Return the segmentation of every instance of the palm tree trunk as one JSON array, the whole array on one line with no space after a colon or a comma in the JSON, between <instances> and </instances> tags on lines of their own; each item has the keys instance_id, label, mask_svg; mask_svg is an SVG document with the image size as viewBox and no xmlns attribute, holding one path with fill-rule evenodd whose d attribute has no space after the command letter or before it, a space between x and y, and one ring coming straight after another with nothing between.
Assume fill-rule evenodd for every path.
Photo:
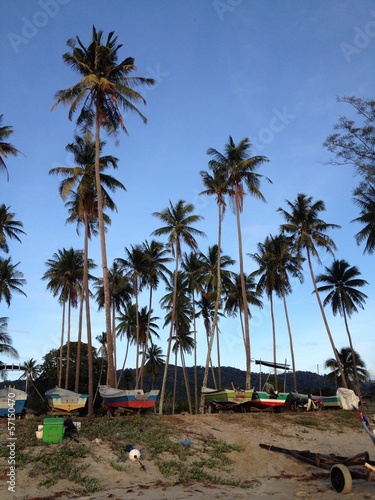
<instances>
[{"instance_id":1,"label":"palm tree trunk","mask_svg":"<svg viewBox=\"0 0 375 500\"><path fill-rule=\"evenodd\" d=\"M345 310L345 308L343 308L343 312L344 320L348 337L352 356L353 366L354 371L357 394L360 399L361 403L362 402L362 398L360 384L357 368L356 358L351 336L348 325L347 318Z\"/></svg>"},{"instance_id":2,"label":"palm tree trunk","mask_svg":"<svg viewBox=\"0 0 375 500\"><path fill-rule=\"evenodd\" d=\"M84 293L82 289L80 304L79 313L78 337L77 341L76 364L75 382L74 391L77 393L79 390L80 363L81 361L81 349L82 335L83 313Z\"/></svg>"},{"instance_id":3,"label":"palm tree trunk","mask_svg":"<svg viewBox=\"0 0 375 500\"><path fill-rule=\"evenodd\" d=\"M240 277L242 293L244 320L245 345L246 363L246 378L245 389L249 390L251 386L251 355L250 340L249 319L249 315L245 281L243 261L242 242L242 237L240 219L240 213L239 200L237 195L236 197L236 218L237 222L238 242L239 255Z\"/></svg>"},{"instance_id":4,"label":"palm tree trunk","mask_svg":"<svg viewBox=\"0 0 375 500\"><path fill-rule=\"evenodd\" d=\"M139 350L140 328L139 320L138 299L138 278L136 278L137 282L136 283L135 297L136 301L136 376L135 374L136 382L135 389L138 389L139 379Z\"/></svg>"},{"instance_id":5,"label":"palm tree trunk","mask_svg":"<svg viewBox=\"0 0 375 500\"><path fill-rule=\"evenodd\" d=\"M298 393L297 386L297 381L296 372L295 361L293 343L292 334L289 320L289 316L287 308L286 299L285 294L283 289L282 291L284 310L286 319L289 338L291 355L292 364L293 376L294 391Z\"/></svg>"},{"instance_id":6,"label":"palm tree trunk","mask_svg":"<svg viewBox=\"0 0 375 500\"><path fill-rule=\"evenodd\" d=\"M66 363L65 384L65 389L68 389L69 381L69 375L70 355L70 339L71 319L71 301L69 298L68 307L68 322L67 335L66 356Z\"/></svg>"},{"instance_id":7,"label":"palm tree trunk","mask_svg":"<svg viewBox=\"0 0 375 500\"><path fill-rule=\"evenodd\" d=\"M275 390L278 391L277 366L276 368L276 364L277 362L276 343L276 335L275 322L274 315L273 300L273 296L271 291L270 297L270 301L271 319L272 324L273 344L273 359L275 367L274 368L275 386Z\"/></svg>"},{"instance_id":8,"label":"palm tree trunk","mask_svg":"<svg viewBox=\"0 0 375 500\"><path fill-rule=\"evenodd\" d=\"M348 388L346 378L339 358L337 349L336 348L333 339L324 310L320 297L317 287L315 278L312 266L310 254L308 247L306 250L307 252L308 262L311 276L315 292L323 319L326 329L334 354L340 373L342 381L344 388Z\"/></svg>"},{"instance_id":9,"label":"palm tree trunk","mask_svg":"<svg viewBox=\"0 0 375 500\"><path fill-rule=\"evenodd\" d=\"M176 250L176 259L174 281L173 302L173 306L171 318L171 325L169 335L166 358L161 391L160 397L159 408L159 414L163 414L163 407L165 395L167 376L169 362L171 349L173 332L175 320L175 311L177 299L177 289L178 267L178 253Z\"/></svg>"},{"instance_id":10,"label":"palm tree trunk","mask_svg":"<svg viewBox=\"0 0 375 500\"><path fill-rule=\"evenodd\" d=\"M62 368L63 348L64 339L65 325L65 319L66 303L65 301L63 302L62 319L61 342L60 343L59 361L58 380L58 387L62 387Z\"/></svg>"},{"instance_id":11,"label":"palm tree trunk","mask_svg":"<svg viewBox=\"0 0 375 500\"><path fill-rule=\"evenodd\" d=\"M220 302L221 294L221 227L222 215L221 206L219 203L218 208L219 212L218 217L219 217L218 232L218 245L217 268L217 291L215 303L214 315L211 332L210 338L208 346L204 376L202 384L203 389L207 387L208 375L210 362L214 339L215 329L218 333L218 311ZM203 390L201 396L200 407L203 413L204 405L204 395ZM219 388L221 389L221 380Z\"/></svg>"},{"instance_id":12,"label":"palm tree trunk","mask_svg":"<svg viewBox=\"0 0 375 500\"><path fill-rule=\"evenodd\" d=\"M182 366L182 368L184 379L186 390L187 397L189 410L189 413L192 414L192 407L191 400L190 387L187 374L186 367L185 358L182 347L180 350L180 355Z\"/></svg>"},{"instance_id":13,"label":"palm tree trunk","mask_svg":"<svg viewBox=\"0 0 375 500\"><path fill-rule=\"evenodd\" d=\"M148 308L147 323L146 335L144 348L142 353L142 357L140 373L139 375L140 381L140 387L143 388L144 368L146 360L146 357L148 346L150 335L151 311L152 313L152 287L150 284L149 306Z\"/></svg>"},{"instance_id":14,"label":"palm tree trunk","mask_svg":"<svg viewBox=\"0 0 375 500\"><path fill-rule=\"evenodd\" d=\"M84 258L83 281L83 295L85 303L86 327L87 332L88 360L88 392L89 396L88 401L88 416L92 416L94 412L93 410L94 404L93 372L93 362L92 343L91 320L89 298L89 289L88 266L88 251L89 231L87 217L85 214L85 226L84 249Z\"/></svg>"},{"instance_id":15,"label":"palm tree trunk","mask_svg":"<svg viewBox=\"0 0 375 500\"><path fill-rule=\"evenodd\" d=\"M105 321L107 340L108 374L108 382L110 386L115 387L116 383L114 366L113 347L113 342L111 330L110 288L109 283L106 247L105 230L103 216L103 198L100 181L100 167L99 163L100 155L100 115L99 106L97 103L96 108L95 146L95 176L97 192L98 214L98 218L102 264L103 280L104 299L105 315Z\"/></svg>"}]
</instances>

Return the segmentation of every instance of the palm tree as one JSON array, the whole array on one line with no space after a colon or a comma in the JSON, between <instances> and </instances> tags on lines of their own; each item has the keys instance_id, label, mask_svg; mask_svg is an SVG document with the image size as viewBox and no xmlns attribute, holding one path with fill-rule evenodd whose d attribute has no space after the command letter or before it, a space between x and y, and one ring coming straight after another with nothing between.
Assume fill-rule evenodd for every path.
<instances>
[{"instance_id":1,"label":"palm tree","mask_svg":"<svg viewBox=\"0 0 375 500\"><path fill-rule=\"evenodd\" d=\"M66 150L74 156L75 167L57 167L50 170L49 174L59 174L65 176L59 187L59 193L64 201L68 199L65 205L69 208L70 215L66 222L77 223L77 233L82 223L84 227L84 255L83 294L86 310L86 317L88 348L89 384L89 399L88 406L89 414L93 414L93 386L92 373L93 369L91 323L89 301L90 294L89 290L88 257L88 244L92 234L97 235L97 197L95 177L95 144L91 132L87 132L84 136L74 135L74 142L67 145ZM101 187L104 207L113 211L117 208L109 194L109 190L113 192L118 188L125 190L124 185L111 176L104 174L104 170L110 166L117 168L118 159L111 156L100 156L99 161ZM77 352L76 375L76 392L78 384L80 369L80 354L81 340L79 336ZM107 225L111 222L107 215L102 214ZM106 143L100 141L100 152Z\"/></svg>"},{"instance_id":2,"label":"palm tree","mask_svg":"<svg viewBox=\"0 0 375 500\"><path fill-rule=\"evenodd\" d=\"M52 292L54 297L59 296L59 301L63 306L62 332L61 335L58 386L60 387L62 382L62 363L64 339L65 327L65 305L68 304L67 353L67 359L65 379L65 388L68 388L69 363L70 353L70 338L71 316L71 309L77 307L79 298L82 292L83 269L84 265L83 251L71 248L67 250L64 248L53 255L53 258L46 261L47 270L42 277L43 280L48 280L47 289Z\"/></svg>"},{"instance_id":3,"label":"palm tree","mask_svg":"<svg viewBox=\"0 0 375 500\"><path fill-rule=\"evenodd\" d=\"M351 266L344 260L337 260L335 259L330 268L325 266L326 274L319 274L316 278L316 283L324 283L323 286L318 287L318 292L328 292L323 304L325 306L329 304L331 305L334 316L338 313L344 318L345 326L349 341L358 396L361 398L360 382L355 361L356 357L349 328L348 321L353 312L358 312L357 306L364 310L365 300L368 296L356 288L362 287L369 282L359 278L360 272L356 266Z\"/></svg>"},{"instance_id":4,"label":"palm tree","mask_svg":"<svg viewBox=\"0 0 375 500\"><path fill-rule=\"evenodd\" d=\"M126 307L132 296L133 292L132 286L128 276L125 274L123 269L119 262L115 260L109 270L108 276L109 276L110 295L111 315L111 329L113 344L112 351L113 349L116 370L117 370L116 359L117 352L116 333L116 313L120 313L121 309ZM103 279L96 280L95 286L97 291L96 294L96 298L99 310L104 307L104 294ZM116 386L118 386L118 382L116 379Z\"/></svg>"},{"instance_id":5,"label":"palm tree","mask_svg":"<svg viewBox=\"0 0 375 500\"><path fill-rule=\"evenodd\" d=\"M175 320L175 314L177 295L177 283L179 262L182 257L182 243L185 243L191 249L195 251L199 248L194 236L206 236L203 232L191 226L203 218L193 213L194 209L194 204L187 204L182 199L174 205L170 202L169 206L161 212L155 212L152 214L166 225L154 231L152 234L158 236L168 236L168 241L172 254L175 258L174 284L172 314L166 359L166 364L164 372L159 407L159 413L163 414L163 404L167 377L167 373L171 349L173 331Z\"/></svg>"},{"instance_id":6,"label":"palm tree","mask_svg":"<svg viewBox=\"0 0 375 500\"><path fill-rule=\"evenodd\" d=\"M25 391L27 394L28 392L28 385L29 381L35 388L34 384L34 380L39 376L41 368L37 361L32 358L31 359L24 362L23 365L25 369L25 370L21 377L22 378L26 380Z\"/></svg>"},{"instance_id":7,"label":"palm tree","mask_svg":"<svg viewBox=\"0 0 375 500\"><path fill-rule=\"evenodd\" d=\"M148 351L148 345L150 333L150 327L152 307L153 297L153 291L157 289L161 278L165 282L168 280L167 276L170 275L170 271L165 265L173 259L167 256L168 248L163 243L153 240L149 243L147 240L141 245L143 246L144 260L144 286L149 288L148 322L144 349L143 350L140 372L140 378L142 381L144 370L144 368Z\"/></svg>"},{"instance_id":8,"label":"palm tree","mask_svg":"<svg viewBox=\"0 0 375 500\"><path fill-rule=\"evenodd\" d=\"M367 382L369 378L369 374L366 369L365 364L358 353L354 351L354 358L350 347L340 349L336 357L326 360L324 367L332 370L328 377L336 381L338 387L342 385L342 374L345 374L345 379L350 382L355 381L354 365L356 366L358 379L361 382ZM337 363L337 358L339 361L339 366Z\"/></svg>"},{"instance_id":9,"label":"palm tree","mask_svg":"<svg viewBox=\"0 0 375 500\"><path fill-rule=\"evenodd\" d=\"M238 240L241 287L243 304L246 302L246 294L245 277L243 261L241 224L239 215L243 212L244 198L247 190L253 196L263 201L266 201L259 188L261 179L264 177L254 171L261 165L269 160L263 156L258 156L250 157L249 152L251 145L249 138L244 138L236 145L230 135L229 140L224 149L224 153L221 153L215 149L211 148L207 151L212 158L210 163L213 167L223 171L227 179L227 184L231 191L229 195L234 207L234 211L236 216ZM245 348L246 356L246 389L250 389L251 385L251 356L250 341L249 318L248 307L244 307ZM271 182L269 178L264 178L269 182Z\"/></svg>"},{"instance_id":10,"label":"palm tree","mask_svg":"<svg viewBox=\"0 0 375 500\"><path fill-rule=\"evenodd\" d=\"M273 358L275 374L275 389L278 390L277 369L276 338L276 331L274 315L273 293L281 290L281 282L277 267L277 263L273 257L272 252L272 240L267 236L264 242L257 244L258 252L254 254L249 254L255 261L259 268L253 272L251 276L259 276L259 280L257 286L257 291L261 296L264 292L269 299L271 316L273 341Z\"/></svg>"},{"instance_id":11,"label":"palm tree","mask_svg":"<svg viewBox=\"0 0 375 500\"><path fill-rule=\"evenodd\" d=\"M214 305L214 309L211 327L211 332L208 333L209 337L208 352L209 356L206 357L206 361L205 374L202 385L206 387L208 376L208 372L215 333L216 332L217 351L218 361L218 380L219 388L221 388L220 346L218 325L219 321L219 310L221 303L222 290L229 286L232 275L232 272L227 269L228 266L234 265L235 261L227 255L219 255L219 245L213 245L208 248L207 254L200 253L200 259L202 263L202 295L209 300L215 296ZM203 408L204 400L204 394L202 391L201 400L201 405Z\"/></svg>"},{"instance_id":12,"label":"palm tree","mask_svg":"<svg viewBox=\"0 0 375 500\"><path fill-rule=\"evenodd\" d=\"M193 329L194 351L193 355L194 357L194 392L195 412L198 413L198 387L197 364L197 331L196 320L197 316L196 309L196 293L199 293L202 289L202 263L197 253L191 251L188 255L185 251L181 264L181 267L187 280L187 286L191 296Z\"/></svg>"},{"instance_id":13,"label":"palm tree","mask_svg":"<svg viewBox=\"0 0 375 500\"><path fill-rule=\"evenodd\" d=\"M363 229L356 234L355 236L357 244L359 245L364 241L366 242L364 250L364 253L372 254L375 249L375 187L370 184L364 186L362 185L353 192L357 196L354 199L355 204L359 206L361 215L351 222L359 222L364 225Z\"/></svg>"},{"instance_id":14,"label":"palm tree","mask_svg":"<svg viewBox=\"0 0 375 500\"><path fill-rule=\"evenodd\" d=\"M4 317L0 317L0 354L3 353L18 360L19 355L16 349L12 345L12 341L11 336L7 333L8 325L8 321L7 323L8 318Z\"/></svg>"},{"instance_id":15,"label":"palm tree","mask_svg":"<svg viewBox=\"0 0 375 500\"><path fill-rule=\"evenodd\" d=\"M212 171L212 176L209 172L201 171L200 173L204 185L206 189L200 193L201 195L216 196L216 200L218 208L218 239L217 246L218 250L217 255L217 281L218 285L216 290L215 311L212 326L212 330L208 347L202 387L207 387L209 366L211 357L215 331L217 332L217 338L218 336L218 314L221 297L221 242L222 224L226 209L225 195L232 195L234 194L228 186L226 172L210 162L209 165ZM202 391L200 406L203 407L204 403L204 395Z\"/></svg>"},{"instance_id":16,"label":"palm tree","mask_svg":"<svg viewBox=\"0 0 375 500\"><path fill-rule=\"evenodd\" d=\"M336 245L330 237L325 233L330 229L339 228L338 225L325 222L319 218L320 212L325 211L325 203L321 200L314 202L312 198L302 194L298 194L294 203L287 200L286 202L291 211L289 212L281 208L277 211L283 215L286 222L280 226L282 232L290 235L294 238L294 242L297 255L300 255L303 249L306 251L307 259L314 289L325 326L339 369L341 369L341 365L339 361L337 352L320 297L312 265L312 257L316 258L319 264L321 263L318 251L318 247L333 255L333 250L336 250ZM343 371L341 377L344 387L347 388L346 378Z\"/></svg>"},{"instance_id":17,"label":"palm tree","mask_svg":"<svg viewBox=\"0 0 375 500\"><path fill-rule=\"evenodd\" d=\"M18 293L26 297L26 293L20 288L25 285L27 281L22 277L24 276L22 272L17 270L19 263L13 265L11 257L4 259L0 256L0 302L4 299L8 307L10 306L12 298L12 292Z\"/></svg>"},{"instance_id":18,"label":"palm tree","mask_svg":"<svg viewBox=\"0 0 375 500\"><path fill-rule=\"evenodd\" d=\"M2 126L3 114L0 114L0 170L5 170L7 176L7 180L9 180L9 176L7 168L4 159L11 155L16 157L20 152L13 146L9 143L4 141L9 138L12 133L13 135L13 130L11 126L6 125Z\"/></svg>"},{"instance_id":19,"label":"palm tree","mask_svg":"<svg viewBox=\"0 0 375 500\"><path fill-rule=\"evenodd\" d=\"M162 358L166 357L162 353L162 349L151 342L150 348L148 347L146 355L146 360L144 368L144 373L151 378L152 384L152 390L154 387L154 383L158 375L160 370L165 366L165 362Z\"/></svg>"},{"instance_id":20,"label":"palm tree","mask_svg":"<svg viewBox=\"0 0 375 500\"><path fill-rule=\"evenodd\" d=\"M131 245L131 249L125 248L125 259L121 258L116 259L116 261L120 266L122 270L126 273L131 284L132 294L135 298L135 303L136 311L139 311L139 295L145 284L145 254L142 245ZM138 389L139 377L139 364L140 342L140 332L139 315L137 312L136 317L136 384L135 389Z\"/></svg>"},{"instance_id":21,"label":"palm tree","mask_svg":"<svg viewBox=\"0 0 375 500\"><path fill-rule=\"evenodd\" d=\"M95 175L98 200L98 216L102 261L106 327L108 342L108 368L110 385L115 386L115 366L113 350L113 341L111 332L110 301L108 274L102 192L100 188L100 140L102 128L110 135L116 135L119 128L127 133L121 111L134 111L146 123L146 119L136 106L139 101L145 104L145 99L133 88L143 85L153 85L155 81L149 78L128 76L136 69L133 58L129 57L118 63L119 51L122 45L117 43L117 37L111 31L103 44L103 31L97 31L93 26L92 40L88 47L85 47L78 36L74 39L68 40L67 44L71 51L63 55L64 62L78 72L82 78L78 83L64 90L58 91L55 96L56 101L52 109L61 103L70 105L69 119L72 119L74 113L81 107L78 118L76 123L85 129L95 126Z\"/></svg>"},{"instance_id":22,"label":"palm tree","mask_svg":"<svg viewBox=\"0 0 375 500\"><path fill-rule=\"evenodd\" d=\"M27 234L21 229L23 225L21 221L14 220L15 213L9 211L10 207L6 207L3 203L0 207L0 249L7 253L9 252L9 249L7 241L7 237L11 239L15 239L20 242L22 242L18 235L21 234Z\"/></svg>"}]
</instances>

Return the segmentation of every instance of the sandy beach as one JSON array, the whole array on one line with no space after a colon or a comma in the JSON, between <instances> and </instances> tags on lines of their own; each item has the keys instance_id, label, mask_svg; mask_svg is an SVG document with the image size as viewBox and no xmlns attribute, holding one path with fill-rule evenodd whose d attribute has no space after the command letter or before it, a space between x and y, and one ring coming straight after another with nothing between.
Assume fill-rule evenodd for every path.
<instances>
[{"instance_id":1,"label":"sandy beach","mask_svg":"<svg viewBox=\"0 0 375 500\"><path fill-rule=\"evenodd\" d=\"M140 449L140 462L132 461L127 457L124 461L124 470L115 470L110 462L116 458L110 444L99 436L91 441L84 438L84 433L77 434L77 440L69 440L69 446L74 447L79 441L90 450L82 460L87 465L86 474L97 479L100 483L101 491L83 496L78 484L63 479L48 488L39 485L40 480L30 476L31 464L17 468L15 493L8 491L5 477L0 482L0 498L5 499L29 500L58 498L62 500L74 498L81 499L165 499L212 498L223 499L268 498L287 499L294 498L335 500L341 496L332 488L328 471L304 464L286 455L259 448L260 443L293 449L349 456L365 451L369 451L371 460L375 460L375 448L359 422L349 430L335 423L335 416L326 411L309 414L235 413L195 415L157 416L153 418L162 419L162 424L177 431L182 443L190 447L194 455L204 456L205 449L212 440L221 440L227 443L241 446L241 450L228 453L229 463L219 473L221 483L239 481L242 487L212 482L178 482L176 477L163 475L153 460L149 460L146 448ZM375 483L353 479L353 489L344 498L375 498ZM1 470L5 470L6 460L2 457ZM51 444L48 451L53 453L53 448L61 444ZM133 417L116 417L128 419ZM83 418L82 426L86 425Z\"/></svg>"}]
</instances>

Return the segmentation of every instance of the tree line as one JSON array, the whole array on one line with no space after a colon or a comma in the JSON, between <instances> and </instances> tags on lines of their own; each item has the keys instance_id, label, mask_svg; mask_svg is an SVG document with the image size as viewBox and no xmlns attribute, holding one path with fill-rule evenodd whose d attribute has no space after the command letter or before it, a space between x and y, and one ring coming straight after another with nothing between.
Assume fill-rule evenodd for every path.
<instances>
[{"instance_id":1,"label":"tree line","mask_svg":"<svg viewBox=\"0 0 375 500\"><path fill-rule=\"evenodd\" d=\"M245 370L245 389L251 389L251 345L250 322L253 307L262 307L262 298L270 301L275 365L276 361L276 328L273 311L274 297L282 300L287 324L294 377L294 390L298 389L293 346L292 324L288 312L288 297L292 292L291 277L303 281L303 267L307 262L314 291L343 387L348 387L348 382L323 307L331 305L333 313L343 316L354 365L356 358L348 321L352 314L363 308L367 297L360 289L367 284L357 267L335 257L336 245L328 233L340 226L323 220L325 202L301 193L277 210L283 219L278 235L268 235L257 247L257 252L249 255L258 266L255 272L245 273L241 220L246 194L265 203L261 188L263 182L273 182L257 170L269 160L264 156L251 156L251 139L245 138L236 143L231 135L222 152L212 147L208 149L208 170L200 172L203 187L201 195L215 197L218 210L218 241L204 252L199 249L197 238L206 236L196 225L202 220L191 203L179 200L152 214L162 225L149 236L157 239L131 245L112 264L107 261L106 236L111 220L108 213L117 209L111 194L118 190L125 190L125 186L106 171L118 169L118 158L101 154L105 143L102 135L116 140L120 131L128 133L123 115L130 111L147 121L137 106L146 102L136 88L155 85L154 79L132 76L136 68L132 57L120 58L121 45L113 32L107 35L93 27L91 41L86 47L78 36L68 41L68 49L62 60L79 75L78 83L56 93L53 110L60 104L69 106L68 118L76 121L79 132L66 148L74 157L74 167L56 167L48 173L64 177L57 188L68 212L67 222L76 224L78 233L83 229L83 250L60 248L46 263L46 271L42 277L48 289L62 306L61 343L57 380L59 385L69 386L69 359L71 314L73 309L79 308L79 321L77 355L79 360L83 330L86 329L89 403L89 415L93 410L94 392L90 300L94 299L105 318L105 327L100 340L106 352L107 385L117 386L117 339L126 338L128 346L133 343L136 347L135 388L142 387L146 363L153 358L164 364L159 410L163 414L168 366L172 355L180 356L190 410L192 406L184 356L193 352L196 367L197 332L196 319L203 318L207 348L203 385L207 387L209 371L213 374L214 386L221 387L220 362L220 316L237 316L241 325L246 363ZM360 125L342 117L323 145L333 154L332 163L353 164L362 181L352 194L359 209L357 221L364 227L355 235L358 245L364 244L364 253L373 253L375 247L374 230L374 101L349 97L338 99L357 109ZM0 259L0 300L9 306L12 292L24 294L22 287L25 282L22 272L8 259ZM238 244L238 273L233 271L234 259L222 252L222 225L228 201L235 214ZM23 225L4 204L0 209L0 249L8 254L8 239L20 240ZM169 327L166 356L156 344L159 317L153 317L153 294L162 282L166 292L160 303L165 312L163 327ZM13 127L3 125L0 129L0 166L9 178L5 160L10 155L15 156L20 152L8 142ZM96 265L89 256L89 242L99 234L101 254L101 272L99 278L93 274ZM328 252L333 258L332 265L316 276L313 270L313 260L321 264L319 253ZM0 352L16 355L3 321ZM65 334L67 338L65 379L63 383L62 362ZM148 289L148 305L141 308L139 294ZM199 408L197 376L194 372L194 404ZM76 364L75 387L77 391L80 379L80 362ZM213 348L216 340L217 370L213 369ZM360 394L359 375L355 373L356 387Z\"/></svg>"}]
</instances>

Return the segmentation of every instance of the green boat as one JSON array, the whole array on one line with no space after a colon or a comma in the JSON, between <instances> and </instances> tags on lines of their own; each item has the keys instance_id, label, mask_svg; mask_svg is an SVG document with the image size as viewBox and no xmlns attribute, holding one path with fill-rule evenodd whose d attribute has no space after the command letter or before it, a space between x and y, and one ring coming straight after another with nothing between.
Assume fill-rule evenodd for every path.
<instances>
[{"instance_id":1,"label":"green boat","mask_svg":"<svg viewBox=\"0 0 375 500\"><path fill-rule=\"evenodd\" d=\"M202 387L202 394L204 394L205 402L208 408L220 409L229 410L239 408L251 402L253 394L253 390L241 390L233 388L231 389L223 389L219 390L208 388Z\"/></svg>"}]
</instances>

